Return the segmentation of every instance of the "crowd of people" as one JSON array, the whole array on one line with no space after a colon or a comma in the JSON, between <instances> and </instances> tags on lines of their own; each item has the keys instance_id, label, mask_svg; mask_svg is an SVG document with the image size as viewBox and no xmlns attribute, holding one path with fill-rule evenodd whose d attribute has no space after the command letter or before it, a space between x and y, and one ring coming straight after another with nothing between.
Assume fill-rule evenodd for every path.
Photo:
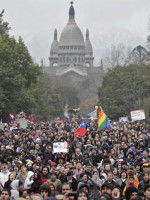
<instances>
[{"instance_id":1,"label":"crowd of people","mask_svg":"<svg viewBox=\"0 0 150 200\"><path fill-rule=\"evenodd\" d=\"M29 125L25 130L19 127L15 128L11 125L5 126L0 132L0 200L88 200L150 200L150 123L147 121L125 122L113 122L112 130L97 131L97 121L88 121L86 135L83 137L78 136L74 138L74 132L78 126L78 122L58 121L60 122L53 121L46 123L43 122L35 125ZM53 144L57 142L67 142L68 153L53 153Z\"/></svg>"}]
</instances>

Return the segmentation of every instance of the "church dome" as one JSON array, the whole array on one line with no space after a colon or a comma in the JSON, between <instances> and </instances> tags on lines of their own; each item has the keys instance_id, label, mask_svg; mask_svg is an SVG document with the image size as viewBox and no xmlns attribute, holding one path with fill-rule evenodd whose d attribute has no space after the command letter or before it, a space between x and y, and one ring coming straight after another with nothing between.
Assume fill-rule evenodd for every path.
<instances>
[{"instance_id":1,"label":"church dome","mask_svg":"<svg viewBox=\"0 0 150 200\"><path fill-rule=\"evenodd\" d=\"M69 21L66 26L63 30L60 37L60 46L65 45L84 45L84 40L83 35L81 31L77 25L76 25L75 21Z\"/></svg>"},{"instance_id":2,"label":"church dome","mask_svg":"<svg viewBox=\"0 0 150 200\"><path fill-rule=\"evenodd\" d=\"M77 25L74 18L75 18L75 13L74 8L72 4L74 3L72 1L71 4L69 11L69 20L67 24L63 30L60 37L60 41L59 39L60 46L71 46L76 45L74 46L80 45L84 45L84 40L83 35L80 29Z\"/></svg>"}]
</instances>

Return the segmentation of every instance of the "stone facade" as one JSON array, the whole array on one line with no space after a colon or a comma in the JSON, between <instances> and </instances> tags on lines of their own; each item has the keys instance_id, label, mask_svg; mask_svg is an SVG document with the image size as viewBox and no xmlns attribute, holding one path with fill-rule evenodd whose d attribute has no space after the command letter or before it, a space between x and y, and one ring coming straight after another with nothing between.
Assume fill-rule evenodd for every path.
<instances>
[{"instance_id":1,"label":"stone facade","mask_svg":"<svg viewBox=\"0 0 150 200\"><path fill-rule=\"evenodd\" d=\"M49 61L49 67L43 67L43 71L50 76L52 82L57 84L61 84L61 86L69 85L74 87L77 89L80 99L81 104L80 106L85 112L89 111L94 108L85 109L84 106L84 102L93 98L97 99L97 90L101 85L104 72L102 66L98 67L94 67L93 64L94 57L93 56L93 49L91 43L89 39L89 29L86 30L85 41L82 33L75 21L75 13L72 1L69 11L69 19L67 24L63 30L58 41L57 36L57 29L54 30L54 39L51 45ZM98 102L93 102L93 106Z\"/></svg>"}]
</instances>

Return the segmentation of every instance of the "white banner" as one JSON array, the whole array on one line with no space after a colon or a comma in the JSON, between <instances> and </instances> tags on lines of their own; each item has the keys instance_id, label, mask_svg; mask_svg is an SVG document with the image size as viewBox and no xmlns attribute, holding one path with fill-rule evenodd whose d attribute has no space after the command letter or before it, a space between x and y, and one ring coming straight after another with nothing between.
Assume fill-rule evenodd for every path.
<instances>
[{"instance_id":1,"label":"white banner","mask_svg":"<svg viewBox=\"0 0 150 200\"><path fill-rule=\"evenodd\" d=\"M134 121L146 119L145 114L145 113L144 109L140 109L142 110L136 110L130 111L131 116L131 120Z\"/></svg>"},{"instance_id":2,"label":"white banner","mask_svg":"<svg viewBox=\"0 0 150 200\"><path fill-rule=\"evenodd\" d=\"M67 142L55 142L57 143L53 143L53 153L68 153L68 146Z\"/></svg>"},{"instance_id":3,"label":"white banner","mask_svg":"<svg viewBox=\"0 0 150 200\"><path fill-rule=\"evenodd\" d=\"M128 122L129 121L128 117L119 117L119 122Z\"/></svg>"},{"instance_id":4,"label":"white banner","mask_svg":"<svg viewBox=\"0 0 150 200\"><path fill-rule=\"evenodd\" d=\"M27 120L25 118L21 118L18 120L18 124L19 123L21 128L24 129L28 128L27 127Z\"/></svg>"}]
</instances>

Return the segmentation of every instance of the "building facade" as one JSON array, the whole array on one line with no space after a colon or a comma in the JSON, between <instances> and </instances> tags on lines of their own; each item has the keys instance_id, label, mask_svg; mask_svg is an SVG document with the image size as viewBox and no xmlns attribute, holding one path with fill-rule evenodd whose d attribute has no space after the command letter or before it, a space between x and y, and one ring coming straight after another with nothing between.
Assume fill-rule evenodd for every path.
<instances>
[{"instance_id":1,"label":"building facade","mask_svg":"<svg viewBox=\"0 0 150 200\"><path fill-rule=\"evenodd\" d=\"M85 36L85 41L82 33L75 20L75 10L73 6L73 1L69 9L69 18L68 22L61 33L58 41L58 36L56 28L54 31L54 38L50 48L49 67L43 67L44 72L49 75L51 79L54 84L61 84L61 86L69 85L76 88L81 103L80 104L81 109L86 112L91 111L89 110L94 109L90 107L97 103L96 101L97 97L97 89L101 86L104 72L103 70L103 66L95 67L93 65L93 59L94 61L93 52L93 48L90 41L89 35L89 31L87 28ZM89 105L89 108L89 109L85 109L84 106L87 100L91 101L89 100L94 98L93 105Z\"/></svg>"}]
</instances>

